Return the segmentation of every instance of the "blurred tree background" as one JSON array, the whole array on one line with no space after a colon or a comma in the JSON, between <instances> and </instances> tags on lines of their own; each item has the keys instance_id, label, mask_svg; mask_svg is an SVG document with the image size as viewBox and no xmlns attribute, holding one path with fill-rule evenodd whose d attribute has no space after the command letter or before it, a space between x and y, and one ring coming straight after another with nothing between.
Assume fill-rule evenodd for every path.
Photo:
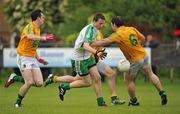
<instances>
[{"instance_id":1,"label":"blurred tree background","mask_svg":"<svg viewBox=\"0 0 180 114\"><path fill-rule=\"evenodd\" d=\"M43 27L43 31L50 32L56 34L57 31L54 31L56 27L56 24L58 24L62 22L63 18L61 15L59 8L60 2L62 1L58 0L43 0L39 1L35 0L4 0L4 13L6 17L6 19L10 26L12 32L15 32L19 34L21 32L25 25L31 21L31 12L35 10L36 9L40 9L44 12L46 21L46 23Z\"/></svg>"},{"instance_id":2,"label":"blurred tree background","mask_svg":"<svg viewBox=\"0 0 180 114\"><path fill-rule=\"evenodd\" d=\"M36 9L40 9L44 11L46 18L46 23L43 27L43 31L49 32L53 33L64 42L62 46L72 46L73 43L82 27L89 23L92 18L94 13L99 12L103 12L106 17L106 23L105 27L103 31L104 35L106 36L111 33L110 21L113 16L117 15L121 15L129 25L132 25L138 28L142 33L147 34L151 33L155 34L160 37L163 42L168 43L172 40L172 33L174 29L180 26L180 20L179 22L180 16L180 0L21 0L4 0L4 13L6 17L7 22L10 24L12 32L20 33L25 24L27 24L30 19L30 13Z\"/></svg>"}]
</instances>

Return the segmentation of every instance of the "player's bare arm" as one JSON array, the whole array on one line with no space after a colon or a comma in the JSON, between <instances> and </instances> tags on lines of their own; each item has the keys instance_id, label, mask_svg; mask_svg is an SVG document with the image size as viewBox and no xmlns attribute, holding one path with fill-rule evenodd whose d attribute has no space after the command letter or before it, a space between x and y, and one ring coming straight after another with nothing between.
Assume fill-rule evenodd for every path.
<instances>
[{"instance_id":1,"label":"player's bare arm","mask_svg":"<svg viewBox=\"0 0 180 114\"><path fill-rule=\"evenodd\" d=\"M91 43L91 46L94 47L104 46L112 44L113 42L110 37L103 39L100 41L96 41Z\"/></svg>"},{"instance_id":2,"label":"player's bare arm","mask_svg":"<svg viewBox=\"0 0 180 114\"><path fill-rule=\"evenodd\" d=\"M90 43L86 42L85 42L83 46L84 49L89 52L93 54L97 53L96 52L96 51L92 46L91 48Z\"/></svg>"},{"instance_id":3,"label":"player's bare arm","mask_svg":"<svg viewBox=\"0 0 180 114\"><path fill-rule=\"evenodd\" d=\"M54 38L53 34L47 34L40 36L32 34L28 34L27 37L28 39L35 40L48 41L50 41L54 39Z\"/></svg>"},{"instance_id":4,"label":"player's bare arm","mask_svg":"<svg viewBox=\"0 0 180 114\"><path fill-rule=\"evenodd\" d=\"M28 39L35 40L44 40L44 37L42 36L32 34L28 34L27 37Z\"/></svg>"}]
</instances>

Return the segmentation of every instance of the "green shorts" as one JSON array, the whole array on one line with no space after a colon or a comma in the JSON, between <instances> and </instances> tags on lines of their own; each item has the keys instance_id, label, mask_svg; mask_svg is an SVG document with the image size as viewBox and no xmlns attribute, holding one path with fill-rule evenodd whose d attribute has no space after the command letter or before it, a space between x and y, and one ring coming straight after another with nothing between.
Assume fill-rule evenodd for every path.
<instances>
[{"instance_id":1,"label":"green shorts","mask_svg":"<svg viewBox=\"0 0 180 114\"><path fill-rule=\"evenodd\" d=\"M80 76L85 76L89 74L89 69L94 66L96 65L96 63L94 59L94 58L91 57L85 60L81 60L79 61L75 60L71 60L72 67L73 73L75 73L79 75Z\"/></svg>"}]
</instances>

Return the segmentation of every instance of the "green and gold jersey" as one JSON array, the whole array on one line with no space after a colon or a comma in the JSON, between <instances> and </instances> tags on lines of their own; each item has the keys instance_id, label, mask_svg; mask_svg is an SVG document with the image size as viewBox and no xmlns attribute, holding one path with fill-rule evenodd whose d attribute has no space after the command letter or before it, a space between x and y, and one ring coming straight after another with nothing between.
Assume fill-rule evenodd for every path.
<instances>
[{"instance_id":1,"label":"green and gold jersey","mask_svg":"<svg viewBox=\"0 0 180 114\"><path fill-rule=\"evenodd\" d=\"M142 46L139 41L139 37L141 34L137 29L133 27L128 27L122 26L118 28L115 33L114 33L110 36L111 40L117 44L117 45L121 50L125 56L130 62L134 62L138 61L144 57L145 55L146 57L146 52L144 48Z\"/></svg>"},{"instance_id":2,"label":"green and gold jersey","mask_svg":"<svg viewBox=\"0 0 180 114\"><path fill-rule=\"evenodd\" d=\"M29 23L28 26L27 24L23 30L22 35L21 33L21 38L18 45L17 49L17 53L22 56L24 56L35 57L36 55L36 51L39 44L39 41L36 40L36 41L29 39L27 37L28 34L40 35L40 29L35 26L33 22Z\"/></svg>"}]
</instances>

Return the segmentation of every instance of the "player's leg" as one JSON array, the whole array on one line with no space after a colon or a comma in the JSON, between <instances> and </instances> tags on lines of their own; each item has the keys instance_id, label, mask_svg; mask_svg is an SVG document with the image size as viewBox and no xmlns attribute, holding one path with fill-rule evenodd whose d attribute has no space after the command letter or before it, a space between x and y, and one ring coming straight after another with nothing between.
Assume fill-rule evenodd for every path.
<instances>
[{"instance_id":1,"label":"player's leg","mask_svg":"<svg viewBox=\"0 0 180 114\"><path fill-rule=\"evenodd\" d=\"M24 80L22 76L17 75L14 73L10 74L10 75L7 81L5 82L4 87L7 88L13 83L16 82L20 82L24 83Z\"/></svg>"},{"instance_id":2,"label":"player's leg","mask_svg":"<svg viewBox=\"0 0 180 114\"><path fill-rule=\"evenodd\" d=\"M59 82L70 83L74 81L79 80L82 78L78 76L76 76L74 77L70 75L66 75L64 76L60 76L56 78L55 76L54 78L54 82Z\"/></svg>"},{"instance_id":3,"label":"player's leg","mask_svg":"<svg viewBox=\"0 0 180 114\"><path fill-rule=\"evenodd\" d=\"M135 88L135 81L134 83L136 75L140 68L140 62L135 62L137 63L131 63L130 68L128 72L125 72L124 81L126 85L128 91L129 97L130 95L130 100L128 105L131 106L138 106L139 104L138 100L137 99L136 95L135 91L136 93Z\"/></svg>"},{"instance_id":4,"label":"player's leg","mask_svg":"<svg viewBox=\"0 0 180 114\"><path fill-rule=\"evenodd\" d=\"M106 76L108 80L108 84L109 86L110 92L112 96L117 95L115 84L115 80L116 72L111 69L111 68L101 61L100 60L97 64L97 67L98 71Z\"/></svg>"},{"instance_id":5,"label":"player's leg","mask_svg":"<svg viewBox=\"0 0 180 114\"><path fill-rule=\"evenodd\" d=\"M91 77L93 81L93 84L94 86L97 99L97 102L98 106L107 106L104 100L102 93L102 89L101 78L96 66L94 66L90 68L89 71Z\"/></svg>"},{"instance_id":6,"label":"player's leg","mask_svg":"<svg viewBox=\"0 0 180 114\"><path fill-rule=\"evenodd\" d=\"M125 102L125 100L120 99L117 97L116 84L116 80L115 82L116 76L116 72L111 68L103 62L101 61L100 60L97 64L97 68L99 72L104 74L107 78L108 79L108 83L111 95L111 101L112 105L117 105L126 103Z\"/></svg>"},{"instance_id":7,"label":"player's leg","mask_svg":"<svg viewBox=\"0 0 180 114\"><path fill-rule=\"evenodd\" d=\"M38 68L36 69L32 69L32 75L34 82L34 86L39 87L41 87L43 84L43 78L41 70Z\"/></svg>"},{"instance_id":8,"label":"player's leg","mask_svg":"<svg viewBox=\"0 0 180 114\"><path fill-rule=\"evenodd\" d=\"M88 65L89 59L86 60L78 61L73 60L71 61L72 65L72 69L76 69L75 70L78 74L80 76L73 77L68 75L66 76L58 77L57 79L60 81L66 82L70 81L72 83L69 83L70 88L75 88L86 87L91 85L91 81L89 75Z\"/></svg>"},{"instance_id":9,"label":"player's leg","mask_svg":"<svg viewBox=\"0 0 180 114\"><path fill-rule=\"evenodd\" d=\"M90 75L89 77L88 73L89 74L88 68L88 64L87 64L89 60L87 59L88 60L77 61L73 60L71 61L72 65L72 69L76 69L74 70L81 76L77 76L75 77L73 82L69 83L61 84L59 87L59 94L60 98L63 102L64 99L64 96L66 92L66 90L69 90L71 88L78 88L87 87L91 85ZM65 76L62 76L60 80L63 80L61 79Z\"/></svg>"},{"instance_id":10,"label":"player's leg","mask_svg":"<svg viewBox=\"0 0 180 114\"><path fill-rule=\"evenodd\" d=\"M18 95L18 97L15 104L16 107L20 107L21 105L21 103L24 97L28 91L29 89L34 83L32 75L32 73L31 69L26 69L24 70L23 70L22 74L25 81L25 82L21 87L19 90Z\"/></svg>"},{"instance_id":11,"label":"player's leg","mask_svg":"<svg viewBox=\"0 0 180 114\"><path fill-rule=\"evenodd\" d=\"M98 67L94 66L90 68L89 72L93 80L96 92L96 96L99 97L103 96L102 95L102 90L101 79L100 75L97 70L97 68Z\"/></svg>"},{"instance_id":12,"label":"player's leg","mask_svg":"<svg viewBox=\"0 0 180 114\"><path fill-rule=\"evenodd\" d=\"M51 74L50 73L47 79L46 79L44 83L44 87L48 86L50 84L60 82L68 83L72 82L76 80L79 80L79 77L75 76L77 77L70 76L72 75L59 76Z\"/></svg>"},{"instance_id":13,"label":"player's leg","mask_svg":"<svg viewBox=\"0 0 180 114\"><path fill-rule=\"evenodd\" d=\"M81 76L76 76L77 78L76 77L77 80L72 81L74 82L69 83L69 88L78 88L87 87L91 86L91 80L89 75L85 75L87 76L79 77Z\"/></svg>"},{"instance_id":14,"label":"player's leg","mask_svg":"<svg viewBox=\"0 0 180 114\"><path fill-rule=\"evenodd\" d=\"M152 70L151 66L148 62L148 60L147 62L148 58L145 58L143 66L144 73L145 73L156 88L158 90L159 94L161 97L161 104L163 105L167 104L167 100L168 102L167 97L167 96L165 92L162 88L161 82L160 81L157 75L154 74Z\"/></svg>"},{"instance_id":15,"label":"player's leg","mask_svg":"<svg viewBox=\"0 0 180 114\"><path fill-rule=\"evenodd\" d=\"M22 56L17 55L17 64L20 70L23 77L25 83L23 84L19 90L18 95L18 97L15 104L16 107L20 107L21 105L22 100L28 91L31 86L34 85L33 75L32 70L32 64L34 63L33 59L28 57Z\"/></svg>"},{"instance_id":16,"label":"player's leg","mask_svg":"<svg viewBox=\"0 0 180 114\"><path fill-rule=\"evenodd\" d=\"M136 97L135 90L134 76L131 76L129 73L125 73L124 80L128 91L129 97L130 95L130 100L128 105L130 106L130 105L134 106L138 106L139 104L139 102L138 102Z\"/></svg>"},{"instance_id":17,"label":"player's leg","mask_svg":"<svg viewBox=\"0 0 180 114\"><path fill-rule=\"evenodd\" d=\"M46 79L44 83L44 87L45 87L50 84L57 82L64 82L69 83L79 79L79 77L75 77L68 75L63 76L59 76L51 74L50 73L47 79ZM79 66L77 65L81 63L74 60L71 60L71 63L73 71L74 72L77 74L77 72L82 72L80 71L76 71L79 69L75 68Z\"/></svg>"},{"instance_id":18,"label":"player's leg","mask_svg":"<svg viewBox=\"0 0 180 114\"><path fill-rule=\"evenodd\" d=\"M26 57L22 56L19 56L17 53L17 65L22 75L23 75L23 70L28 69L29 69L31 68L30 63L31 65L31 61L28 61L30 60ZM25 83L25 81L23 77L24 76L19 76L15 74L12 74L10 77L12 76L13 78L11 79L15 82L20 82Z\"/></svg>"},{"instance_id":19,"label":"player's leg","mask_svg":"<svg viewBox=\"0 0 180 114\"><path fill-rule=\"evenodd\" d=\"M69 90L71 88L76 88L87 87L91 85L91 81L89 80L89 76L86 76L82 77L78 76L74 77L69 75L61 76L54 76L51 74L50 74L45 82L45 86L43 87L45 87L50 84L54 82L54 83L57 82L64 82L64 84L61 84L59 87L59 96L62 101L64 100L64 96L66 92L66 90Z\"/></svg>"},{"instance_id":20,"label":"player's leg","mask_svg":"<svg viewBox=\"0 0 180 114\"><path fill-rule=\"evenodd\" d=\"M80 76L76 76L76 80L72 81L74 82L69 83L65 83L60 85L59 88L59 96L62 101L64 100L64 96L67 90L70 90L72 88L78 88L87 87L91 86L91 80L89 75L81 77ZM65 77L67 76L62 76L62 78Z\"/></svg>"}]
</instances>

